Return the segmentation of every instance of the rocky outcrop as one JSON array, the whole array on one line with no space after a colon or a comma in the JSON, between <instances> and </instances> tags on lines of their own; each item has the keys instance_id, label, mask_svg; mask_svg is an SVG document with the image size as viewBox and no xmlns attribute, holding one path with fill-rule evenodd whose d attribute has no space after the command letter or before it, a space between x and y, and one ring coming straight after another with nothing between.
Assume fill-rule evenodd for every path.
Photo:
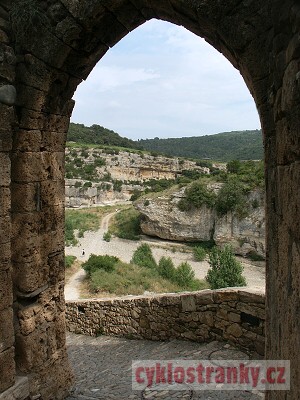
<instances>
[{"instance_id":1,"label":"rocky outcrop","mask_svg":"<svg viewBox=\"0 0 300 400\"><path fill-rule=\"evenodd\" d=\"M87 182L92 185L86 187L87 181L71 179L66 179L65 190L65 205L67 208L88 207L107 204L129 201L135 190L140 190L142 186L136 185L122 185L120 191L114 190L112 182L95 183Z\"/></svg>"},{"instance_id":2,"label":"rocky outcrop","mask_svg":"<svg viewBox=\"0 0 300 400\"><path fill-rule=\"evenodd\" d=\"M203 241L214 240L217 245L223 245L228 242L233 248L236 254L245 256L250 253L256 254L262 257L265 255L265 227L264 204L264 192L260 190L251 191L245 200L247 202L248 212L246 217L240 218L237 213L230 212L223 216L219 216L215 210L209 208L205 205L198 209L194 208L188 211L180 211L178 207L179 200L184 197L184 188L181 189L167 194L164 193L156 197L138 200L135 204L136 209L141 212L142 216L141 228L144 233L151 236L156 236L164 239L182 241Z\"/></svg>"},{"instance_id":3,"label":"rocky outcrop","mask_svg":"<svg viewBox=\"0 0 300 400\"><path fill-rule=\"evenodd\" d=\"M203 173L210 173L209 168L197 165L195 161L186 160L171 157L157 156L141 152L135 152L112 150L93 148L87 149L70 147L66 149L66 162L73 165L76 171L76 162L80 164L93 164L96 160L100 158L104 160L104 165L96 167L95 178L101 179L109 173L112 180L119 180L123 182L128 181L136 181L143 182L152 179L174 179L185 170L194 170ZM220 169L222 166L215 166Z\"/></svg>"}]
</instances>

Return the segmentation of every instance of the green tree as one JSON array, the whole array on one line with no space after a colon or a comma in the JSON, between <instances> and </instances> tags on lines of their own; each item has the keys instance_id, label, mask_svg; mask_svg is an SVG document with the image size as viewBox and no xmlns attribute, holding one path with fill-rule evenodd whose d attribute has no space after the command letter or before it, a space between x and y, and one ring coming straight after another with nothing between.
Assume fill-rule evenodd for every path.
<instances>
[{"instance_id":1,"label":"green tree","mask_svg":"<svg viewBox=\"0 0 300 400\"><path fill-rule=\"evenodd\" d=\"M206 278L212 289L226 288L227 287L246 286L246 279L242 276L243 268L242 264L238 261L236 259L230 246L226 245L222 250L216 247L213 248L210 253L209 258L210 269L208 271Z\"/></svg>"},{"instance_id":2,"label":"green tree","mask_svg":"<svg viewBox=\"0 0 300 400\"><path fill-rule=\"evenodd\" d=\"M176 274L176 270L173 262L171 258L169 257L162 257L159 261L158 267L158 271L160 275L164 278L174 281L175 276Z\"/></svg>"},{"instance_id":3,"label":"green tree","mask_svg":"<svg viewBox=\"0 0 300 400\"><path fill-rule=\"evenodd\" d=\"M217 196L216 203L216 209L219 215L224 215L230 211L241 211L245 203L245 197L243 191L243 186L239 181L235 180L230 180L223 185L219 192Z\"/></svg>"},{"instance_id":4,"label":"green tree","mask_svg":"<svg viewBox=\"0 0 300 400\"><path fill-rule=\"evenodd\" d=\"M183 263L182 263L177 267L175 276L175 280L178 285L183 288L186 287L186 288L190 286L193 282L195 278L195 273L190 265L186 262L185 262Z\"/></svg>"},{"instance_id":5,"label":"green tree","mask_svg":"<svg viewBox=\"0 0 300 400\"><path fill-rule=\"evenodd\" d=\"M147 243L142 243L136 250L133 255L131 262L132 263L142 267L152 268L156 268L158 266L157 265L153 256L152 251L150 247Z\"/></svg>"}]
</instances>

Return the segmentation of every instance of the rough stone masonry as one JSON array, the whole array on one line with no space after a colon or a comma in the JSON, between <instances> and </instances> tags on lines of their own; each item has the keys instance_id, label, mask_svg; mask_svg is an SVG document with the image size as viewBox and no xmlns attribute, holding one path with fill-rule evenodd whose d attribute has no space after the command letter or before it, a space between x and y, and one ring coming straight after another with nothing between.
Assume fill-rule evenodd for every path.
<instances>
[{"instance_id":1,"label":"rough stone masonry","mask_svg":"<svg viewBox=\"0 0 300 400\"><path fill-rule=\"evenodd\" d=\"M267 287L266 292L266 357L270 359L291 359L291 392L268 392L268 399L300 399L300 385L299 350L300 344L299 294L300 243L299 239L300 211L300 106L300 6L297 0L143 0L0 0L0 11L0 220L0 391L2 398L8 398L6 390L16 393L16 386L26 384L32 398L63 399L71 384L71 375L65 347L65 307L63 293L64 275L64 151L66 134L73 105L72 96L79 83L86 78L108 49L141 24L152 18L157 18L181 25L205 39L240 71L255 101L260 116L264 138L266 170ZM15 371L20 371L25 378L20 382Z\"/></svg>"}]
</instances>

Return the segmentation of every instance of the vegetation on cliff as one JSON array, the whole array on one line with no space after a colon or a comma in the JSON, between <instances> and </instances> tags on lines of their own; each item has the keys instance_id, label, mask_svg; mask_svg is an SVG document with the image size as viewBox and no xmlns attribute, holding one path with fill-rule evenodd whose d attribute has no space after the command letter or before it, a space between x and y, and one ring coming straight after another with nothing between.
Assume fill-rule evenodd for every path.
<instances>
[{"instance_id":1,"label":"vegetation on cliff","mask_svg":"<svg viewBox=\"0 0 300 400\"><path fill-rule=\"evenodd\" d=\"M215 208L219 215L224 215L231 211L235 212L241 217L245 216L250 205L246 204L246 195L252 190L256 188L262 188L264 185L264 167L262 162L247 161L243 162L237 160L233 160L227 164L227 172L218 170L218 174L213 174L209 177L206 175L194 182L185 189L184 197L178 203L178 208L182 211L187 211L193 208L199 208L205 205L210 208ZM222 184L218 191L214 190L213 182ZM255 208L255 204L251 205Z\"/></svg>"}]
</instances>

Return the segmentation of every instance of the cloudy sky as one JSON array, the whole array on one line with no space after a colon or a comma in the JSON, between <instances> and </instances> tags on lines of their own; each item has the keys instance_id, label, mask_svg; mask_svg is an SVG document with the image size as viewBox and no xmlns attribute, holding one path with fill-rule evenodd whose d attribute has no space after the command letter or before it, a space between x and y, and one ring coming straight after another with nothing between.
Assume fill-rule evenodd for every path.
<instances>
[{"instance_id":1,"label":"cloudy sky","mask_svg":"<svg viewBox=\"0 0 300 400\"><path fill-rule=\"evenodd\" d=\"M86 81L81 84L75 94L76 104L71 121L88 125L98 124L115 131L122 135L133 139L158 137L162 138L171 137L196 136L234 130L259 129L260 123L254 102L241 76L225 58L203 40L183 28L165 22L152 20L133 31L111 49L107 53L94 69Z\"/></svg>"}]
</instances>

